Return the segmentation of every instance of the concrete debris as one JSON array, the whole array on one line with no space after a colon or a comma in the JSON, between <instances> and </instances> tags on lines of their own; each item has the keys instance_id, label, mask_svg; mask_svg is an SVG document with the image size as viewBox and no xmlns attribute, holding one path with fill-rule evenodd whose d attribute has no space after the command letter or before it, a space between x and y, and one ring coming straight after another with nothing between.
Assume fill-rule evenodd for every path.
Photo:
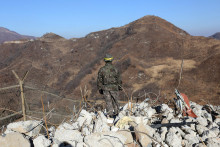
<instances>
[{"instance_id":1,"label":"concrete debris","mask_svg":"<svg viewBox=\"0 0 220 147\"><path fill-rule=\"evenodd\" d=\"M127 140L126 136L118 133L116 132L102 132L98 133L94 133L90 135L85 137L84 140L85 144L86 144L91 147L123 147L125 143L126 145Z\"/></svg>"},{"instance_id":2,"label":"concrete debris","mask_svg":"<svg viewBox=\"0 0 220 147\"><path fill-rule=\"evenodd\" d=\"M152 141L150 137L149 139L149 136L145 135L151 132L148 132L147 127L146 129L145 125L142 124L144 123L141 123L136 126L138 127L135 127L135 131L136 137L140 143L143 147L147 147L151 145Z\"/></svg>"},{"instance_id":3,"label":"concrete debris","mask_svg":"<svg viewBox=\"0 0 220 147\"><path fill-rule=\"evenodd\" d=\"M169 146L174 147L182 147L181 142L182 142L182 138L177 135L177 134L172 131L169 131L166 137L166 142Z\"/></svg>"},{"instance_id":4,"label":"concrete debris","mask_svg":"<svg viewBox=\"0 0 220 147\"><path fill-rule=\"evenodd\" d=\"M191 107L197 116L197 118L185 117L180 114L175 114L174 110L166 104L151 107L146 98L146 100L140 103L129 103L122 107L118 115L114 118L109 118L103 111L92 112L82 109L78 117L74 122L73 120L64 122L57 127L51 126L48 130L50 136L44 136L46 132L41 131L44 134L40 134L41 126L44 124L39 121L25 121L15 122L8 125L6 130L0 138L0 145L8 146L11 144L18 147L20 144L29 146L31 144L37 147L45 147L49 146L56 147L66 146L77 147L127 147L136 146L151 147L149 146L158 147L166 147L170 146L173 147L190 146L200 147L205 145L214 147L220 146L220 107L210 105L202 106L193 102L190 102ZM154 127L155 125L159 125L164 124L160 127ZM16 145L12 144L16 141ZM187 124L183 122L189 122Z\"/></svg>"},{"instance_id":5,"label":"concrete debris","mask_svg":"<svg viewBox=\"0 0 220 147\"><path fill-rule=\"evenodd\" d=\"M13 132L16 132L24 134L30 136L30 137L34 137L38 135L42 127L41 125L43 124L39 121L31 120L27 120L29 121L22 121L11 123L7 126L7 128L5 132L5 134Z\"/></svg>"},{"instance_id":6,"label":"concrete debris","mask_svg":"<svg viewBox=\"0 0 220 147\"><path fill-rule=\"evenodd\" d=\"M2 137L1 135L0 138L0 146L3 147L30 147L31 145L29 141L30 140L28 140L25 138L24 137L22 134L15 132L11 133L6 134L6 136Z\"/></svg>"},{"instance_id":7,"label":"concrete debris","mask_svg":"<svg viewBox=\"0 0 220 147\"><path fill-rule=\"evenodd\" d=\"M51 141L44 136L43 135L39 135L38 137L33 140L33 143L35 147L48 147L51 143Z\"/></svg>"},{"instance_id":8,"label":"concrete debris","mask_svg":"<svg viewBox=\"0 0 220 147\"><path fill-rule=\"evenodd\" d=\"M62 124L61 126L59 126L56 130L54 137L54 142L59 145L59 144L63 144L61 143L65 142L73 146L77 146L75 145L79 142L83 142L83 137L81 133L82 132L80 132L77 130L65 129Z\"/></svg>"}]
</instances>

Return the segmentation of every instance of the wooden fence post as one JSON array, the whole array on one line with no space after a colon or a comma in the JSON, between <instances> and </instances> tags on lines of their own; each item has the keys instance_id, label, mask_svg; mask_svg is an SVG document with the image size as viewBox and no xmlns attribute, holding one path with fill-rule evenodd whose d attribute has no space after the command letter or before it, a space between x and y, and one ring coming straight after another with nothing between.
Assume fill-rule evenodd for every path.
<instances>
[{"instance_id":1,"label":"wooden fence post","mask_svg":"<svg viewBox=\"0 0 220 147\"><path fill-rule=\"evenodd\" d=\"M22 110L24 119L25 122L26 120L26 113L25 102L24 93L23 88L24 90L24 84L23 86L24 82L24 81L28 74L28 71L27 71L22 79L20 79L16 72L13 70L12 71L13 73L16 78L18 79L21 93L22 106Z\"/></svg>"}]
</instances>

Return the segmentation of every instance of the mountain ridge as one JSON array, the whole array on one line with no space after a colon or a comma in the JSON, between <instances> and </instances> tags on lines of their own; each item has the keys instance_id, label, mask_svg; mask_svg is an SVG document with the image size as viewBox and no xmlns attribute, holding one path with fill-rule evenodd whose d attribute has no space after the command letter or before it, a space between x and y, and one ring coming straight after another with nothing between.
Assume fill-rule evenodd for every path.
<instances>
[{"instance_id":1,"label":"mountain ridge","mask_svg":"<svg viewBox=\"0 0 220 147\"><path fill-rule=\"evenodd\" d=\"M220 32L218 32L210 36L212 38L216 38L214 39L220 40Z\"/></svg>"},{"instance_id":2,"label":"mountain ridge","mask_svg":"<svg viewBox=\"0 0 220 147\"><path fill-rule=\"evenodd\" d=\"M52 92L70 99L81 99L81 94L80 89L86 86L88 91L88 96L89 100L103 97L97 92L96 81L98 71L104 64L103 58L106 53L112 54L114 58L113 64L119 69L122 77L123 87L127 92L137 98L141 95L146 95L154 100L155 94L160 95L162 102L165 98L171 100L174 96L174 89L177 88L188 96L190 100L204 104L204 100L213 104L219 104L219 84L220 78L218 64L218 57L220 53L220 41L215 39L188 35L188 33L165 20L158 17L151 16L139 19L124 26L91 33L82 38L72 39L63 39L53 34L48 35L51 37L41 37L31 42L27 42L19 44L0 44L0 79L1 87L6 87L15 84L16 80L11 70L15 70L21 78L28 69L30 73L25 81L25 85ZM39 92L27 90L25 94L30 105L41 108L40 101ZM16 98L9 99L9 97L16 97L11 93L1 93L1 96L7 100L1 103L17 110L16 104L18 103ZM67 105L72 108L72 104L65 102L61 103L56 107L65 110ZM52 103L55 101L53 96L47 95L46 101ZM183 70L180 84L179 84L181 61L183 60ZM127 100L126 94L121 92L120 100ZM208 70L212 70L212 77L210 73Z\"/></svg>"},{"instance_id":3,"label":"mountain ridge","mask_svg":"<svg viewBox=\"0 0 220 147\"><path fill-rule=\"evenodd\" d=\"M14 41L24 39L35 39L35 37L26 35L21 35L14 31L10 31L9 29L2 27L0 27L0 43L2 43L6 41Z\"/></svg>"}]
</instances>

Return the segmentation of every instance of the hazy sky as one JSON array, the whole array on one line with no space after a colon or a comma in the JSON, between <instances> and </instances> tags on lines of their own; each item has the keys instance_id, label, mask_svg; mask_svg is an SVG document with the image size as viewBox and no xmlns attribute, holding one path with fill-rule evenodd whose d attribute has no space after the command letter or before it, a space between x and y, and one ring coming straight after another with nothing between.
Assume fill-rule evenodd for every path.
<instances>
[{"instance_id":1,"label":"hazy sky","mask_svg":"<svg viewBox=\"0 0 220 147\"><path fill-rule=\"evenodd\" d=\"M220 32L220 0L0 0L0 26L5 27L9 29L25 35L31 35L39 37L48 32L53 32L67 38L78 37L82 37L91 32L107 29L113 27L117 27L125 25L146 15L155 15L167 20L177 26L186 31L192 35L196 35L209 36L217 32Z\"/></svg>"}]
</instances>

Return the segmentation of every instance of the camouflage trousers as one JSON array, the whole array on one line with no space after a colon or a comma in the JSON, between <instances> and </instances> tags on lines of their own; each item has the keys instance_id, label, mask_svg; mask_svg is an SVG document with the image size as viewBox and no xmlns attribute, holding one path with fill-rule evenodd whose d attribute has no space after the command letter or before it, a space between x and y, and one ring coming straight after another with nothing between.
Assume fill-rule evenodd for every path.
<instances>
[{"instance_id":1,"label":"camouflage trousers","mask_svg":"<svg viewBox=\"0 0 220 147\"><path fill-rule=\"evenodd\" d=\"M104 97L106 102L107 110L107 115L113 116L111 115L115 114L118 114L119 112L119 104L117 100L119 96L119 92L117 91L103 91Z\"/></svg>"}]
</instances>

